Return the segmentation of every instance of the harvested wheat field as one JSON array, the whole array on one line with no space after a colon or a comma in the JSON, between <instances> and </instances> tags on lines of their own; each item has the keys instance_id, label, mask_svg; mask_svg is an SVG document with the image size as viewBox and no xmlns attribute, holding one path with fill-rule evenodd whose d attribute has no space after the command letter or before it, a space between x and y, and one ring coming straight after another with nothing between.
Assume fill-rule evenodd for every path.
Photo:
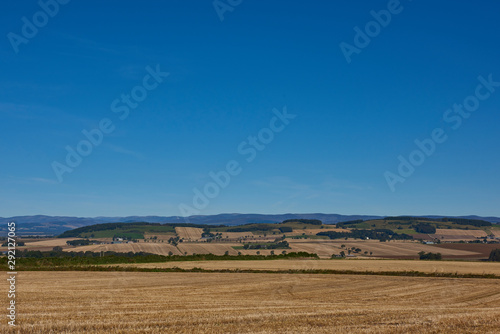
<instances>
[{"instance_id":1,"label":"harvested wheat field","mask_svg":"<svg viewBox=\"0 0 500 334\"><path fill-rule=\"evenodd\" d=\"M488 236L487 235L487 233L482 230L473 230L453 229L436 229L435 235L457 236L468 236L476 238L480 238Z\"/></svg>"},{"instance_id":2,"label":"harvested wheat field","mask_svg":"<svg viewBox=\"0 0 500 334\"><path fill-rule=\"evenodd\" d=\"M27 241L24 246L19 246L16 248L20 249L39 250L44 251L48 251L53 249L54 247L59 246L63 247L67 246L66 242L69 241L77 239L75 238L55 238L53 239L38 240L34 239L31 241ZM0 250L7 250L7 247L0 247Z\"/></svg>"},{"instance_id":3,"label":"harvested wheat field","mask_svg":"<svg viewBox=\"0 0 500 334\"><path fill-rule=\"evenodd\" d=\"M143 252L156 254L163 255L169 255L169 252L171 252L175 255L181 255L181 253L175 246L165 243L122 243L120 244L112 244L94 245L80 246L68 248L64 249L64 251L83 252L89 251L96 252L102 252L110 251L127 253L130 252Z\"/></svg>"},{"instance_id":4,"label":"harvested wheat field","mask_svg":"<svg viewBox=\"0 0 500 334\"><path fill-rule=\"evenodd\" d=\"M381 242L377 240L315 240L287 239L290 245L292 251L296 252L303 251L317 254L324 258L329 257L333 254L339 254L343 249L347 255L347 248L360 248L361 252L356 256L363 255L365 251L372 252L372 255L378 257L416 257L420 251L437 253L440 252L443 256L458 257L465 257L480 256L481 254L475 252L460 250L439 248L434 245L427 245L411 241L399 241ZM345 245L345 248L341 248L341 245Z\"/></svg>"},{"instance_id":5,"label":"harvested wheat field","mask_svg":"<svg viewBox=\"0 0 500 334\"><path fill-rule=\"evenodd\" d=\"M310 269L329 270L349 270L361 272L372 271L378 272L385 271L401 272L416 271L428 273L489 274L500 275L500 263L490 262L443 261L398 260L353 259L351 260L319 260L277 259L279 260L251 260L209 261L195 261L129 264L119 264L119 266L128 266L144 268L169 268L178 267L184 269L200 268L212 270L229 269L274 270L306 270Z\"/></svg>"},{"instance_id":6,"label":"harvested wheat field","mask_svg":"<svg viewBox=\"0 0 500 334\"><path fill-rule=\"evenodd\" d=\"M202 238L203 229L199 228L187 227L175 227L176 234L182 239L196 241Z\"/></svg>"},{"instance_id":7,"label":"harvested wheat field","mask_svg":"<svg viewBox=\"0 0 500 334\"><path fill-rule=\"evenodd\" d=\"M225 243L221 244L207 243L183 243L178 243L178 248L182 254L186 253L190 255L193 254L208 254L210 253L216 255L224 255L227 250L229 255L236 255L239 253L231 246L241 246L241 244L235 243Z\"/></svg>"},{"instance_id":8,"label":"harvested wheat field","mask_svg":"<svg viewBox=\"0 0 500 334\"><path fill-rule=\"evenodd\" d=\"M21 333L192 333L428 333L495 333L500 327L500 287L498 280L480 279L409 278L401 277L332 275L264 274L94 272L20 272L18 276L18 328ZM6 321L1 322L1 332L7 332ZM7 286L4 279L0 286L6 292Z\"/></svg>"},{"instance_id":9,"label":"harvested wheat field","mask_svg":"<svg viewBox=\"0 0 500 334\"><path fill-rule=\"evenodd\" d=\"M450 229L436 229L436 233L433 235L429 235L435 238L441 239L443 241L450 241L471 240L475 240L478 238L482 238L487 237L487 233L482 230L472 230Z\"/></svg>"}]
</instances>

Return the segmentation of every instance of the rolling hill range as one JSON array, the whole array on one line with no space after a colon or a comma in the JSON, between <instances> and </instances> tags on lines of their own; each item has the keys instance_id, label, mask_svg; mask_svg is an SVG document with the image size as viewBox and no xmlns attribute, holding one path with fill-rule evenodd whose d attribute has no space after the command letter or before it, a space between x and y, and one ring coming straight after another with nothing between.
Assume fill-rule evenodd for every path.
<instances>
[{"instance_id":1,"label":"rolling hill range","mask_svg":"<svg viewBox=\"0 0 500 334\"><path fill-rule=\"evenodd\" d=\"M40 215L0 218L0 236L5 236L7 231L7 222L13 221L17 223L17 231L18 235L57 235L69 230L80 227L104 223L127 222L172 223L185 223L215 225L225 225L232 226L253 223L277 223L289 219L316 219L320 220L325 224L334 224L342 222L357 220L367 220L384 218L382 216L326 214L319 213L305 214L280 214L276 215L256 214L239 214L234 214L202 215L187 217L173 216L166 217L162 216L136 216L114 217L91 217L51 216ZM475 219L483 220L495 223L500 223L500 217L460 216L454 218ZM428 215L422 217L439 219L445 216Z\"/></svg>"},{"instance_id":2,"label":"rolling hill range","mask_svg":"<svg viewBox=\"0 0 500 334\"><path fill-rule=\"evenodd\" d=\"M360 219L324 225L319 219L289 219L279 222L250 223L237 225L214 224L129 222L107 223L88 225L65 231L54 238L39 238L27 237L22 239L18 249L29 251L62 251L93 256L97 253L113 252L122 253L149 253L167 256L174 255L180 256L201 254L228 255L271 255L291 253L313 253L322 258L340 257L369 258L417 258L422 252L450 259L486 259L494 249L500 248L500 225L483 220L458 218L431 218L407 216L365 220ZM0 250L5 251L5 245L1 245ZM36 257L42 254L32 253Z\"/></svg>"}]
</instances>

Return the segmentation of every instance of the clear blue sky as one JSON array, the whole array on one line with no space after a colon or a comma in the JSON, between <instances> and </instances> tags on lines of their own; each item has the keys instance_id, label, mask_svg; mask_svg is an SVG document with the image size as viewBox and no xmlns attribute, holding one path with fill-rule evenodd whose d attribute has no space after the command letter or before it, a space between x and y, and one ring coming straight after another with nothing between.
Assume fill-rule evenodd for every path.
<instances>
[{"instance_id":1,"label":"clear blue sky","mask_svg":"<svg viewBox=\"0 0 500 334\"><path fill-rule=\"evenodd\" d=\"M193 207L194 187L201 190L212 181L208 173L223 170L229 161L236 160L241 171L196 213L306 213L379 214L500 215L500 86L493 93L482 87L481 94L490 93L461 124L443 120L446 110L475 94L479 75L500 82L500 3L492 1L465 1L443 2L402 0L397 14L391 14L391 21L371 38L370 43L352 54L349 64L339 45L344 42L354 46L355 26L364 31L366 24L374 20L369 11L387 9L389 1L281 1L247 0L223 13L222 22L211 1L83 1L73 0L59 8L54 17L37 13L42 9L36 1L10 1L1 3L0 92L0 216L41 214L86 216L181 215L180 203ZM383 173L388 171L397 175L400 155L407 159L417 147L414 141L428 139L435 128L441 128L447 136L412 174L390 188ZM74 149L85 137L81 130L98 129L102 119L109 119L113 127L72 172L63 173L61 183L53 169L53 162L65 164L67 145ZM110 105L123 94L129 94L157 64L162 72L170 73L122 120ZM276 107L281 113L285 105L288 113L296 116L248 163L249 154L239 154L238 146L249 149L248 136L266 135ZM13 47L12 34L23 37L23 16L32 24L34 14L40 26L36 34L32 36Z\"/></svg>"}]
</instances>

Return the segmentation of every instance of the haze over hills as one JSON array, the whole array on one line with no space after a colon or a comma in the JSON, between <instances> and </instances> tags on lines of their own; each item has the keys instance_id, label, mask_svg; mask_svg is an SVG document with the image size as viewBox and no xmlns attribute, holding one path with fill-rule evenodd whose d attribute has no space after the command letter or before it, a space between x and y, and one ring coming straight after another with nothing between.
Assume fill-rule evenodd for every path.
<instances>
[{"instance_id":1,"label":"haze over hills","mask_svg":"<svg viewBox=\"0 0 500 334\"><path fill-rule=\"evenodd\" d=\"M216 225L227 225L231 226L252 223L278 223L288 219L316 219L320 220L325 224L334 224L347 221L360 219L365 220L382 218L385 216L357 215L325 214L321 213L303 214L276 214L272 215L260 214L235 214L200 215L187 217L173 216L166 217L162 216L137 216L115 217L86 217L52 216L39 215L29 216L19 216L4 218L0 218L0 235L5 235L7 230L7 222L13 221L17 223L17 235L57 235L69 230L76 228L95 224L119 222L139 222L162 223L186 223ZM453 217L457 218L476 219L484 220L494 223L500 223L500 217L483 217L474 215L466 216L447 216L429 215L418 217L434 218Z\"/></svg>"}]
</instances>

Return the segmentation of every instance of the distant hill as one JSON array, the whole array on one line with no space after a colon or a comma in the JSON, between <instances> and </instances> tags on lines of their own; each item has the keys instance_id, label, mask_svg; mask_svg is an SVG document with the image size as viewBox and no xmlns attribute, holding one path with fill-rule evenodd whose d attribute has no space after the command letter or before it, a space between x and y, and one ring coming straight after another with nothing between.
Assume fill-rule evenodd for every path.
<instances>
[{"instance_id":1,"label":"distant hill","mask_svg":"<svg viewBox=\"0 0 500 334\"><path fill-rule=\"evenodd\" d=\"M137 216L115 217L96 217L92 218L86 217L52 216L37 215L33 216L21 216L5 218L0 218L0 235L4 237L7 233L7 222L16 221L18 235L58 235L66 231L77 228L96 224L122 222L177 223L205 224L212 225L225 225L232 226L253 223L278 223L290 219L316 219L320 220L325 224L334 224L347 221L379 219L384 216L356 215L324 214L320 213L304 214L290 214L267 215L263 214L231 214L203 215L193 216L186 218L178 216L163 217L161 216ZM455 218L475 219L488 221L494 223L500 223L500 217L460 216ZM421 217L434 218L443 218L446 216L432 216L430 215Z\"/></svg>"}]
</instances>

